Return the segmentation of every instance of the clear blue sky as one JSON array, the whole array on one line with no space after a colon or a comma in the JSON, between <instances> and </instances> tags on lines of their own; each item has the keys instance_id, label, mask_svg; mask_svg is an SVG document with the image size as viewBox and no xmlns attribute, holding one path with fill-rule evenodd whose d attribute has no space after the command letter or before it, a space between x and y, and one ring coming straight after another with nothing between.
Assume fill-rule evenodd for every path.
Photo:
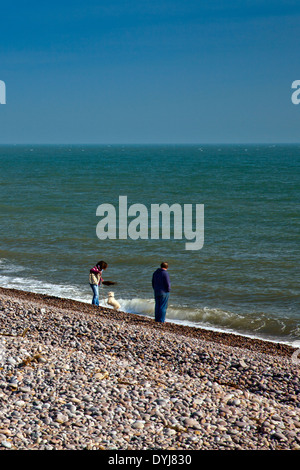
<instances>
[{"instance_id":1,"label":"clear blue sky","mask_svg":"<svg viewBox=\"0 0 300 470\"><path fill-rule=\"evenodd\" d=\"M44 1L1 2L0 23L0 80L6 81L7 105L0 105L0 143L181 143L300 142L300 107L291 103L291 83L300 77L300 0L221 1L177 0L128 1L124 0L96 1Z\"/></svg>"}]
</instances>

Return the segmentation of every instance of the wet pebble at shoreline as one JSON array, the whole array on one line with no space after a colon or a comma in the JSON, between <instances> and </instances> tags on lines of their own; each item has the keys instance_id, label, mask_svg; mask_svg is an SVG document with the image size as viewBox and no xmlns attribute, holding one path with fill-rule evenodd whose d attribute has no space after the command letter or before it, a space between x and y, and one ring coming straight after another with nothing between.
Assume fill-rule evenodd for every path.
<instances>
[{"instance_id":1,"label":"wet pebble at shoreline","mask_svg":"<svg viewBox=\"0 0 300 470\"><path fill-rule=\"evenodd\" d=\"M119 317L110 310L99 310L99 314L57 307L29 297L25 299L2 293L0 297L0 400L0 449L75 449L114 449L123 450L186 449L300 449L300 397L299 388L300 366L293 363L288 355L265 354L258 350L245 349L202 339L173 333L162 325L154 328L151 321L138 324Z\"/></svg>"}]
</instances>

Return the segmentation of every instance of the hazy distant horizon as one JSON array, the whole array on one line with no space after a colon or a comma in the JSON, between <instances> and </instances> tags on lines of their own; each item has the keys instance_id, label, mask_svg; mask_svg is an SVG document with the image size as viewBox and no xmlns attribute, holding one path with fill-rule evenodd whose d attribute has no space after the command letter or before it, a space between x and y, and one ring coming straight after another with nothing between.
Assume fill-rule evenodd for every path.
<instances>
[{"instance_id":1,"label":"hazy distant horizon","mask_svg":"<svg viewBox=\"0 0 300 470\"><path fill-rule=\"evenodd\" d=\"M258 142L252 141L254 142L51 142L24 142L12 143L6 142L0 143L0 146L58 146L56 145L65 146L256 146L274 146L278 145L287 146L300 145L300 141L296 142Z\"/></svg>"}]
</instances>

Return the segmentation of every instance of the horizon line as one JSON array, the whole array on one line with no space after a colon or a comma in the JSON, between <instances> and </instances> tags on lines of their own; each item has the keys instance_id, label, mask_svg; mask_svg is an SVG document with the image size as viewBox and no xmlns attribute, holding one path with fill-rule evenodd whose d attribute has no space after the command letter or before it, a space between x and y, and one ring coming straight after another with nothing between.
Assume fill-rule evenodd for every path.
<instances>
[{"instance_id":1,"label":"horizon line","mask_svg":"<svg viewBox=\"0 0 300 470\"><path fill-rule=\"evenodd\" d=\"M1 143L0 141L0 146L19 146L17 145L26 146L44 146L42 145L48 146L55 145L70 146L74 145L79 146L135 146L166 145L170 146L195 145L203 145L201 146L210 145L270 145L300 145L300 141L298 142L287 142L282 141L278 142L173 142L153 142L129 143L119 142L113 143L107 142L91 142L87 143L79 142L56 142L51 143L47 142L31 142L9 143Z\"/></svg>"}]
</instances>

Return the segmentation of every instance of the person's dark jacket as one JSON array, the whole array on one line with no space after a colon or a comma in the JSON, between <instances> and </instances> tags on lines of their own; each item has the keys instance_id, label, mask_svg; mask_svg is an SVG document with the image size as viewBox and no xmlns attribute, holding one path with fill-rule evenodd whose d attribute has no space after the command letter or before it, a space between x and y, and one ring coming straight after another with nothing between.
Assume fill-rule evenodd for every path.
<instances>
[{"instance_id":1,"label":"person's dark jacket","mask_svg":"<svg viewBox=\"0 0 300 470\"><path fill-rule=\"evenodd\" d=\"M153 273L152 280L152 286L156 295L161 295L170 292L171 287L169 275L167 271L161 268L159 268Z\"/></svg>"}]
</instances>

